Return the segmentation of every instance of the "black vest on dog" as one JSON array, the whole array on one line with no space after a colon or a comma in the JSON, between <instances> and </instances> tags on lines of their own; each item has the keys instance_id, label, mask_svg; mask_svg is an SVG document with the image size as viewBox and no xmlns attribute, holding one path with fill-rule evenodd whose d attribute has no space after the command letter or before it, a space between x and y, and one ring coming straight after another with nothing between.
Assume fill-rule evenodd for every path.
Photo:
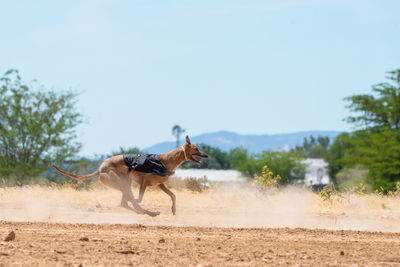
<instances>
[{"instance_id":1,"label":"black vest on dog","mask_svg":"<svg viewBox=\"0 0 400 267\"><path fill-rule=\"evenodd\" d=\"M160 160L160 156L155 154L146 154L142 155L138 154L124 154L123 157L125 164L129 167L129 171L133 170L146 173L152 173L161 176L169 176L173 174L173 172L168 171L165 167L161 162Z\"/></svg>"}]
</instances>

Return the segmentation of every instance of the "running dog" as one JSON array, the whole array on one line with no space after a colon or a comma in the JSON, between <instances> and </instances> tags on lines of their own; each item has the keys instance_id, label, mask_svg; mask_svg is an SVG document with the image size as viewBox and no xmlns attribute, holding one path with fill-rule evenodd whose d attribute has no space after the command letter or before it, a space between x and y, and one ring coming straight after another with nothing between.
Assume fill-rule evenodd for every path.
<instances>
[{"instance_id":1,"label":"running dog","mask_svg":"<svg viewBox=\"0 0 400 267\"><path fill-rule=\"evenodd\" d=\"M185 144L178 148L165 154L157 155L139 155L131 154L114 156L105 160L100 166L98 170L88 175L78 175L66 172L53 165L56 170L62 174L77 180L86 180L98 176L101 182L106 185L122 192L121 206L140 214L146 214L153 217L159 215L159 212L152 212L142 208L139 204L142 200L147 186L157 186L163 191L170 196L172 203L172 212L175 216L176 210L176 197L164 184L180 165L184 162L190 160L199 164L201 163L199 157L208 158L207 154L199 150L197 146L191 143L187 135ZM138 183L140 186L138 199L135 199L131 189L132 180ZM133 207L129 206L128 203L129 201Z\"/></svg>"}]
</instances>

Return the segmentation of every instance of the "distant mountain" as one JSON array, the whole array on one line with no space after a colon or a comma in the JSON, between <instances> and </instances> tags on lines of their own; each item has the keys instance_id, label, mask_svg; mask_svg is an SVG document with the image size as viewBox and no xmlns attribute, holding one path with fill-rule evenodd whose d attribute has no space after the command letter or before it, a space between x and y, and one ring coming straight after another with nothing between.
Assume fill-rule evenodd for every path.
<instances>
[{"instance_id":1,"label":"distant mountain","mask_svg":"<svg viewBox=\"0 0 400 267\"><path fill-rule=\"evenodd\" d=\"M274 150L291 149L298 145L302 145L305 137L309 137L311 135L315 137L320 136L329 136L332 140L342 132L336 131L307 131L283 134L263 135L241 135L233 132L223 131L203 134L191 137L190 136L192 143L199 144L203 143L227 151L237 147L242 147L247 149L251 152L258 153L267 150ZM144 149L145 152L159 154L173 150L176 146L176 142L163 142ZM180 144L183 144L184 140L180 140Z\"/></svg>"}]
</instances>

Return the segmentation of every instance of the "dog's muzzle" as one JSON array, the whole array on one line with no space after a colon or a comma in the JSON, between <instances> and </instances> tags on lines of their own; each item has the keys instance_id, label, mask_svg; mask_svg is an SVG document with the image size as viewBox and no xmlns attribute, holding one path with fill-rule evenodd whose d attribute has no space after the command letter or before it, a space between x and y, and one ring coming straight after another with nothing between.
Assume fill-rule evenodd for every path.
<instances>
[{"instance_id":1,"label":"dog's muzzle","mask_svg":"<svg viewBox=\"0 0 400 267\"><path fill-rule=\"evenodd\" d=\"M205 153L201 151L198 151L200 152L195 155L194 154L191 156L191 160L197 163L197 164L201 164L201 162L199 158L197 157L208 158L208 155Z\"/></svg>"}]
</instances>

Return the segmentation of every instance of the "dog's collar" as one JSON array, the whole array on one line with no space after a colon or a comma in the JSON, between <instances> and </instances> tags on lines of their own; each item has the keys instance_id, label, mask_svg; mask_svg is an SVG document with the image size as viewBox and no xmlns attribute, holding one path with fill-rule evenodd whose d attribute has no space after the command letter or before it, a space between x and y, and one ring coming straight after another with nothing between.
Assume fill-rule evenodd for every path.
<instances>
[{"instance_id":1,"label":"dog's collar","mask_svg":"<svg viewBox=\"0 0 400 267\"><path fill-rule=\"evenodd\" d=\"M184 145L181 146L183 153L184 151L185 160L187 161L188 160L187 157L185 150L183 146Z\"/></svg>"}]
</instances>

